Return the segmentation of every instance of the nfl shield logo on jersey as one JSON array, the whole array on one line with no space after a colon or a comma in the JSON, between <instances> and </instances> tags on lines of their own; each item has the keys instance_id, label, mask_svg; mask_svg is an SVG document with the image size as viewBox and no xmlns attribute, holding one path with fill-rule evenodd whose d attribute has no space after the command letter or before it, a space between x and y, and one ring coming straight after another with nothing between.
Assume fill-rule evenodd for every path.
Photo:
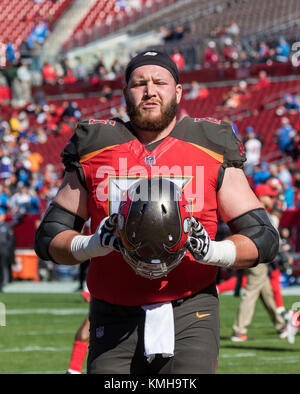
<instances>
[{"instance_id":1,"label":"nfl shield logo on jersey","mask_svg":"<svg viewBox=\"0 0 300 394\"><path fill-rule=\"evenodd\" d=\"M147 166L151 166L155 165L156 161L155 156L149 156L145 157L145 162Z\"/></svg>"}]
</instances>

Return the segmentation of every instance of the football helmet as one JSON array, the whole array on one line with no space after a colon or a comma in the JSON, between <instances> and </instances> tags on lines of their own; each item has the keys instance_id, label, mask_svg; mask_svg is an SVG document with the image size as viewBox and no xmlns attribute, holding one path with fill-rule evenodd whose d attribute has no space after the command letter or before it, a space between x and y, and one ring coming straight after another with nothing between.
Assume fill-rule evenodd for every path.
<instances>
[{"instance_id":1,"label":"football helmet","mask_svg":"<svg viewBox=\"0 0 300 394\"><path fill-rule=\"evenodd\" d=\"M191 211L189 203L180 187L176 185L173 181L160 177L145 178L134 183L124 194L120 204L117 229L121 242L121 252L124 258L134 270L137 274L149 279L156 279L168 275L170 271L176 267L184 256L187 250L188 238L191 227Z\"/></svg>"}]
</instances>

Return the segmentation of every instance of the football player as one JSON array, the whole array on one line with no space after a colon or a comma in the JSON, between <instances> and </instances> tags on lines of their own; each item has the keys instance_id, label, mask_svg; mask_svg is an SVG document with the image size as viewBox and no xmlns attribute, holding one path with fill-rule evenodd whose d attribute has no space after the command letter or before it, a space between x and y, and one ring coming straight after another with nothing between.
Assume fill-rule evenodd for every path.
<instances>
[{"instance_id":1,"label":"football player","mask_svg":"<svg viewBox=\"0 0 300 394\"><path fill-rule=\"evenodd\" d=\"M88 288L91 294L90 313L90 341L87 370L91 374L122 373L126 374L175 373L215 373L219 349L219 321L218 300L215 283L218 267L242 269L271 261L278 251L278 234L271 224L264 209L252 191L243 172L243 166L246 159L243 147L228 123L209 118L183 118L177 122L176 116L182 93L178 70L168 55L155 51L145 51L131 59L126 69L124 93L130 122L124 123L119 119L81 121L61 155L67 172L62 185L44 217L35 237L35 250L43 259L71 265L91 259L87 279ZM217 211L229 226L233 235L222 241L214 241L217 225ZM162 191L152 202L151 193L164 184L174 191L173 199ZM91 217L91 236L80 235L83 223ZM131 197L140 195L144 205L137 200L128 201L128 190ZM189 208L181 200L179 190L190 204ZM156 178L164 179L152 188L151 183ZM123 202L129 209L122 215ZM190 209L191 218L184 217ZM139 183L146 178L150 183ZM149 209L153 209L153 216L149 215ZM146 236L141 231L148 231Z\"/></svg>"}]
</instances>

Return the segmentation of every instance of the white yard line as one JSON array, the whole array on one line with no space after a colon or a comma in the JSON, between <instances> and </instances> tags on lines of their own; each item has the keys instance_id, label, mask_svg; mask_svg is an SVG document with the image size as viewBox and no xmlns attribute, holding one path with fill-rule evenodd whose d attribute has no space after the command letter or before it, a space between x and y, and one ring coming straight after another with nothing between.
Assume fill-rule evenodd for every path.
<instances>
[{"instance_id":1,"label":"white yard line","mask_svg":"<svg viewBox=\"0 0 300 394\"><path fill-rule=\"evenodd\" d=\"M6 313L6 315L18 315L33 314L31 315L37 314L41 314L60 315L64 315L87 314L88 312L88 308L69 308L67 309L49 308L25 309L11 309L7 308Z\"/></svg>"}]
</instances>

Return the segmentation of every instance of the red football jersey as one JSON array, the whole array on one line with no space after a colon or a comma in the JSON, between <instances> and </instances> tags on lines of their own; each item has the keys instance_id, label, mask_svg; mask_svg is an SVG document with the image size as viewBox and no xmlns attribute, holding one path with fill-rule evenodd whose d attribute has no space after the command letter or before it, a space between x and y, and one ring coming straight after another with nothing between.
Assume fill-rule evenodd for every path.
<instances>
[{"instance_id":1,"label":"red football jersey","mask_svg":"<svg viewBox=\"0 0 300 394\"><path fill-rule=\"evenodd\" d=\"M117 211L124 191L141 177L163 176L168 178L184 189L185 195L191 202L193 214L203 224L211 238L214 239L217 228L217 191L221 184L224 168L231 166L242 167L245 157L240 143L229 124L209 118L201 119L187 117L178 123L170 134L150 152L134 135L128 125L116 120L104 122L94 120L80 123L62 155L67 172L76 169L81 180L88 192L88 208L91 219L91 230L93 234L103 218ZM88 271L87 282L90 293L96 298L115 304L133 306L168 301L191 295L215 282L217 267L197 263L188 252L177 267L165 277L151 280L138 276L118 252L113 252L106 256L92 259Z\"/></svg>"}]
</instances>

